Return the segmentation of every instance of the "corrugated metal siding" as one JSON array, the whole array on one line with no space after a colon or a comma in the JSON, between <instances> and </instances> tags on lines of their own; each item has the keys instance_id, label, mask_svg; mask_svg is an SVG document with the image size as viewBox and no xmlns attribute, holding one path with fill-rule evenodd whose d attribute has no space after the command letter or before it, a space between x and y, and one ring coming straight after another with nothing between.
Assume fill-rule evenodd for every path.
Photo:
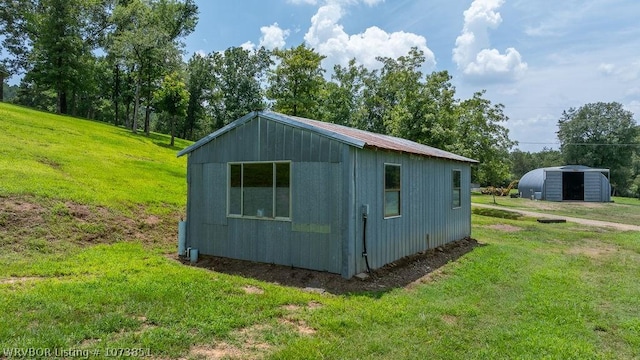
<instances>
[{"instance_id":1,"label":"corrugated metal siding","mask_svg":"<svg viewBox=\"0 0 640 360\"><path fill-rule=\"evenodd\" d=\"M369 214L367 228L367 249L369 257L369 263L372 268L378 268L405 256L442 245L469 236L471 231L470 216L470 168L468 164L458 163L384 151L360 150L357 156L356 208L364 204L369 204ZM384 219L384 163L401 164L401 217ZM452 209L452 173L454 169L461 170L462 203L460 208ZM356 272L363 271L367 268L362 254L362 217L357 215L357 238L355 251L356 259Z\"/></svg>"},{"instance_id":2,"label":"corrugated metal siding","mask_svg":"<svg viewBox=\"0 0 640 360\"><path fill-rule=\"evenodd\" d=\"M602 200L604 202L610 202L611 200L611 189L609 180L603 175L602 176L601 188Z\"/></svg>"},{"instance_id":3,"label":"corrugated metal siding","mask_svg":"<svg viewBox=\"0 0 640 360\"><path fill-rule=\"evenodd\" d=\"M189 188L187 245L199 249L201 253L262 262L296 266L339 273L347 278L366 269L362 255L362 227L361 204L369 204L370 208L367 236L370 265L377 268L405 256L469 236L471 231L470 215L470 164L389 151L366 148L360 149L306 130L263 119L256 118L232 129L191 152L189 156ZM226 217L227 185L227 163L242 161L273 161L291 160L292 220L286 221L234 218ZM384 163L401 163L401 217L383 220L384 178ZM452 210L452 169L462 170L462 207Z\"/></svg>"},{"instance_id":4,"label":"corrugated metal siding","mask_svg":"<svg viewBox=\"0 0 640 360\"><path fill-rule=\"evenodd\" d=\"M607 202L611 201L609 180L607 179L605 175L599 172L585 172L584 175L585 201L600 202Z\"/></svg>"},{"instance_id":5,"label":"corrugated metal siding","mask_svg":"<svg viewBox=\"0 0 640 360\"><path fill-rule=\"evenodd\" d=\"M523 198L527 198L529 199L533 197L535 192L543 192L544 176L545 171L543 168L539 168L530 171L523 175L519 181L518 186L518 191Z\"/></svg>"},{"instance_id":6,"label":"corrugated metal siding","mask_svg":"<svg viewBox=\"0 0 640 360\"><path fill-rule=\"evenodd\" d=\"M584 172L584 201L593 202L598 202L603 201L601 191L601 180L603 176L600 172Z\"/></svg>"},{"instance_id":7,"label":"corrugated metal siding","mask_svg":"<svg viewBox=\"0 0 640 360\"><path fill-rule=\"evenodd\" d=\"M342 158L349 155L349 146L312 133L274 122L256 118L214 139L191 153L189 157L189 191L187 245L198 249L202 254L206 254L262 262L296 266L339 273L343 272L343 241L345 233L343 211L348 210L344 205L342 189L345 185ZM274 161L291 159L292 221L281 221L227 217L227 162L248 161Z\"/></svg>"},{"instance_id":8,"label":"corrugated metal siding","mask_svg":"<svg viewBox=\"0 0 640 360\"><path fill-rule=\"evenodd\" d=\"M563 180L562 175L563 173L559 171L546 171L545 174L543 199L550 201L562 201L563 197L562 186L562 182Z\"/></svg>"}]
</instances>

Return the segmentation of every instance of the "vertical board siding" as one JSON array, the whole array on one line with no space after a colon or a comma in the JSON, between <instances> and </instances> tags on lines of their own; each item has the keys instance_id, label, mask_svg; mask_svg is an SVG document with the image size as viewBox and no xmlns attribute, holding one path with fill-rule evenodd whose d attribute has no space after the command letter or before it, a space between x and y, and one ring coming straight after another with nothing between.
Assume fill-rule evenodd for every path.
<instances>
[{"instance_id":1,"label":"vertical board siding","mask_svg":"<svg viewBox=\"0 0 640 360\"><path fill-rule=\"evenodd\" d=\"M296 266L342 274L343 260L342 254L344 230L342 189L344 183L342 157L349 155L349 146L308 131L257 118L233 129L192 152L189 156L190 197L188 201L188 217L187 246L199 249L200 253L246 260ZM291 160L292 221L283 221L227 217L227 162L254 161L274 161Z\"/></svg>"},{"instance_id":2,"label":"vertical board siding","mask_svg":"<svg viewBox=\"0 0 640 360\"><path fill-rule=\"evenodd\" d=\"M554 171L545 172L544 188L545 193L543 199L550 201L562 201L563 193L562 184L563 180L562 176L562 172Z\"/></svg>"},{"instance_id":3,"label":"vertical board siding","mask_svg":"<svg viewBox=\"0 0 640 360\"><path fill-rule=\"evenodd\" d=\"M309 131L256 117L216 138L189 154L189 185L187 244L205 254L334 272L350 277L366 269L363 256L363 226L361 206L368 203L367 243L369 262L372 268L378 268L405 256L470 236L470 164L373 149L359 149ZM229 161L291 161L291 221L283 221L227 217L227 175ZM401 217L384 219L384 163L401 164ZM462 208L452 209L452 169L462 170Z\"/></svg>"},{"instance_id":4,"label":"vertical board siding","mask_svg":"<svg viewBox=\"0 0 640 360\"><path fill-rule=\"evenodd\" d=\"M602 200L600 201L606 202L610 202L611 200L611 189L609 181L603 174L601 180L602 178L601 188Z\"/></svg>"},{"instance_id":5,"label":"vertical board siding","mask_svg":"<svg viewBox=\"0 0 640 360\"><path fill-rule=\"evenodd\" d=\"M470 168L468 164L414 156L392 152L365 149L358 152L357 159L356 209L358 209L356 220L356 242L355 251L356 273L366 270L365 260L361 255L363 250L362 235L362 217L359 210L363 204L369 204L369 214L367 222L367 250L369 263L372 268L378 268L403 257L448 243L471 235L470 188ZM401 164L401 217L384 218L384 164ZM452 173L454 169L461 170L461 208L452 209Z\"/></svg>"},{"instance_id":6,"label":"vertical board siding","mask_svg":"<svg viewBox=\"0 0 640 360\"><path fill-rule=\"evenodd\" d=\"M594 202L598 202L605 201L603 198L603 194L601 194L602 186L601 182L605 178L601 173L597 172L584 172L584 201Z\"/></svg>"}]
</instances>

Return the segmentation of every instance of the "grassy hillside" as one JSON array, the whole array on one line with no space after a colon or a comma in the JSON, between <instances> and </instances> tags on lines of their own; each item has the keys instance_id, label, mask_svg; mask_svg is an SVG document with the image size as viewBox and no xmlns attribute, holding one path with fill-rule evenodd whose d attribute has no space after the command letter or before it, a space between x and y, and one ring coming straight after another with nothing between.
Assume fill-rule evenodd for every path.
<instances>
[{"instance_id":1,"label":"grassy hillside","mask_svg":"<svg viewBox=\"0 0 640 360\"><path fill-rule=\"evenodd\" d=\"M362 359L473 359L502 358L625 359L640 358L640 282L640 244L637 233L585 227L573 224L540 224L529 218L504 219L473 214L473 236L483 245L408 287L342 295L323 294L185 265L174 260L176 222L183 212L185 197L185 159L175 159L176 149L165 148L169 140L160 134L149 138L103 124L53 115L0 104L0 339L1 357L51 358L111 358L121 355L159 359L181 358Z\"/></svg>"},{"instance_id":2,"label":"grassy hillside","mask_svg":"<svg viewBox=\"0 0 640 360\"><path fill-rule=\"evenodd\" d=\"M49 198L69 200L81 203L114 207L130 206L136 204L150 205L152 209L161 208L163 204L175 207L184 206L186 199L186 158L176 159L176 152L189 144L178 139L174 148L168 148L169 139L166 135L153 134L148 138L143 135L134 135L128 130L96 122L41 112L6 104L0 103L0 195L15 195L26 194Z\"/></svg>"}]
</instances>

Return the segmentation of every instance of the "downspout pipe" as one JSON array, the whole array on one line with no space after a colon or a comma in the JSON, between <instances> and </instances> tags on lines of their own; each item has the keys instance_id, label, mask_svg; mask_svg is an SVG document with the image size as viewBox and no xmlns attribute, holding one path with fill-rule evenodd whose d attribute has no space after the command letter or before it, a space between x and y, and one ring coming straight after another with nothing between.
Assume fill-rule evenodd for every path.
<instances>
[{"instance_id":1,"label":"downspout pipe","mask_svg":"<svg viewBox=\"0 0 640 360\"><path fill-rule=\"evenodd\" d=\"M371 271L368 260L367 246L366 237L367 222L368 214L368 205L363 205L362 209L363 223L363 250L362 255L365 259L367 273L370 273Z\"/></svg>"}]
</instances>

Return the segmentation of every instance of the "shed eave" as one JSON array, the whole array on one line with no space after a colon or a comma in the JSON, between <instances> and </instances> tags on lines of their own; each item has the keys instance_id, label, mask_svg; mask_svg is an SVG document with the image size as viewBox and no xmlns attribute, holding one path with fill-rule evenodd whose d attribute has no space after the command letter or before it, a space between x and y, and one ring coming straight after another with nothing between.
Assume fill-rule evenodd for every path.
<instances>
[{"instance_id":1,"label":"shed eave","mask_svg":"<svg viewBox=\"0 0 640 360\"><path fill-rule=\"evenodd\" d=\"M366 144L364 141L324 129L312 126L302 122L296 121L295 119L272 112L260 112L259 116L287 125L294 127L311 131L349 145L359 148L364 148Z\"/></svg>"},{"instance_id":2,"label":"shed eave","mask_svg":"<svg viewBox=\"0 0 640 360\"><path fill-rule=\"evenodd\" d=\"M180 157L193 151L205 145L216 138L236 128L257 117L299 129L306 130L359 149L368 148L390 151L430 158L436 158L474 164L480 163L479 161L436 148L431 147L408 140L335 125L329 126L314 120L295 117L268 111L254 111L210 134L188 147L179 152L176 156ZM341 132L343 128L350 131ZM356 132L353 134L348 132Z\"/></svg>"},{"instance_id":3,"label":"shed eave","mask_svg":"<svg viewBox=\"0 0 640 360\"><path fill-rule=\"evenodd\" d=\"M272 121L280 123L297 128L306 130L323 135L335 140L358 148L362 148L367 144L363 141L340 134L323 129L318 128L272 112L254 111L206 136L188 147L178 152L177 157L179 157L192 152L208 143L218 137L224 134L256 117L260 117L268 119Z\"/></svg>"},{"instance_id":4,"label":"shed eave","mask_svg":"<svg viewBox=\"0 0 640 360\"><path fill-rule=\"evenodd\" d=\"M396 149L381 147L369 144L365 144L364 148L380 150L394 152L403 153L401 154L411 155L424 158L435 159L441 159L473 164L478 164L479 161L462 156L452 153L448 153L448 151L446 155L439 156L431 154L426 154L418 152L414 152Z\"/></svg>"},{"instance_id":5,"label":"shed eave","mask_svg":"<svg viewBox=\"0 0 640 360\"><path fill-rule=\"evenodd\" d=\"M242 117L232 122L210 134L204 137L188 147L178 152L177 157L180 157L184 155L192 152L201 147L205 145L214 139L227 132L245 123L256 116L258 116L259 112L255 111L249 113Z\"/></svg>"}]
</instances>

